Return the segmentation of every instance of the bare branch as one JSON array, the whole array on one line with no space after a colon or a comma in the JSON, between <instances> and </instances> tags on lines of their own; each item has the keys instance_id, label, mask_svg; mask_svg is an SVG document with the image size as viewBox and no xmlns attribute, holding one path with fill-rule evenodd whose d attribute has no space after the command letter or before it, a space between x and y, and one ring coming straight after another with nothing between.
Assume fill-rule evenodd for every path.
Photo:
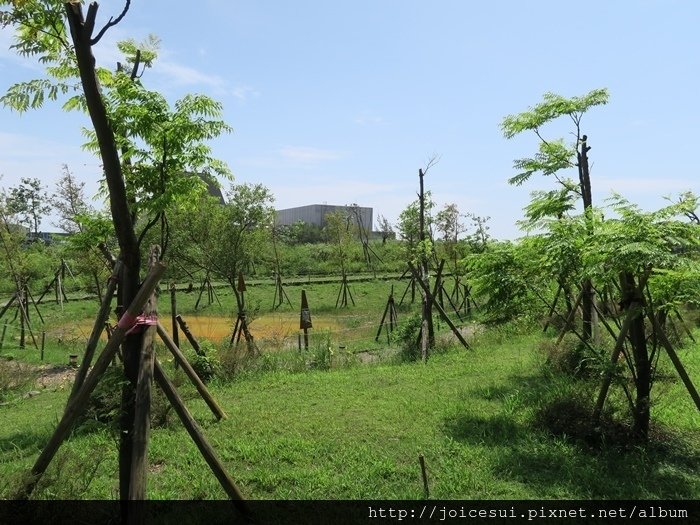
<instances>
[{"instance_id":1,"label":"bare branch","mask_svg":"<svg viewBox=\"0 0 700 525\"><path fill-rule=\"evenodd\" d=\"M427 173L429 169L438 163L441 159L441 155L434 153L428 160L425 166L422 171L424 175Z\"/></svg>"},{"instance_id":2,"label":"bare branch","mask_svg":"<svg viewBox=\"0 0 700 525\"><path fill-rule=\"evenodd\" d=\"M90 39L90 45L93 46L99 42L99 41L108 29L118 24L124 17L128 11L130 6L131 0L126 0L125 6L123 10L119 16L115 20L111 16L108 22L100 31L95 38ZM97 6L96 2L93 2L90 6L91 10L93 6ZM94 26L94 19L93 21L93 28ZM88 18L90 13L88 12ZM87 34L91 34L91 30L90 32Z\"/></svg>"},{"instance_id":3,"label":"bare branch","mask_svg":"<svg viewBox=\"0 0 700 525\"><path fill-rule=\"evenodd\" d=\"M534 128L534 132L536 135L541 141L541 142L547 146L549 146L549 145L548 141L543 138L540 133L538 128Z\"/></svg>"}]
</instances>

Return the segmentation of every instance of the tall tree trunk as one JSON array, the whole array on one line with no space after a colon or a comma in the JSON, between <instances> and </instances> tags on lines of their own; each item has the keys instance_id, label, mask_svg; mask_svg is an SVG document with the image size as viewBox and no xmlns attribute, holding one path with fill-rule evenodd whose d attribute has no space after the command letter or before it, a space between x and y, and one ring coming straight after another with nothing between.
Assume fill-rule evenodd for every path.
<instances>
[{"instance_id":1,"label":"tall tree trunk","mask_svg":"<svg viewBox=\"0 0 700 525\"><path fill-rule=\"evenodd\" d=\"M123 268L119 289L119 305L130 305L139 287L140 251L129 207L125 183L114 133L101 94L95 71L95 61L92 51L92 36L98 7L97 3L91 3L84 18L80 3L66 3L65 8L76 55L79 72L89 114L96 134L106 182L109 192L110 209L123 263ZM123 501L128 498L131 467L135 390L137 380L142 334L127 336L122 347L124 373L127 380L122 393L122 415L120 419L120 445L119 462L120 496Z\"/></svg>"},{"instance_id":2,"label":"tall tree trunk","mask_svg":"<svg viewBox=\"0 0 700 525\"><path fill-rule=\"evenodd\" d=\"M590 148L587 144L587 136L583 135L580 142L579 150L577 151L578 169L581 192L588 229L588 233L592 235L592 224L590 214L592 211L592 198L589 163L587 154ZM593 333L594 303L594 292L591 280L587 278L582 284L582 315L583 321L582 334L584 341L591 341Z\"/></svg>"},{"instance_id":3,"label":"tall tree trunk","mask_svg":"<svg viewBox=\"0 0 700 525\"><path fill-rule=\"evenodd\" d=\"M424 171L419 168L419 205L420 209L419 214L420 275L420 278L425 285L425 289L430 290L428 267L428 260L425 251L425 242L426 238L425 231L425 205L424 182ZM427 328L427 349L433 349L435 342L435 338L433 321L432 316L432 304L433 298L428 294L424 294L423 299L423 326ZM427 359L427 351L423 358Z\"/></svg>"},{"instance_id":4,"label":"tall tree trunk","mask_svg":"<svg viewBox=\"0 0 700 525\"><path fill-rule=\"evenodd\" d=\"M632 322L629 333L629 338L632 348L632 354L634 362L636 393L634 407L634 433L645 441L648 437L650 421L650 395L652 383L652 373L646 338L644 315L639 315ZM624 272L621 277L621 282L623 294L623 304L630 307L634 302L643 306L644 298L638 293L633 274L629 272Z\"/></svg>"}]
</instances>

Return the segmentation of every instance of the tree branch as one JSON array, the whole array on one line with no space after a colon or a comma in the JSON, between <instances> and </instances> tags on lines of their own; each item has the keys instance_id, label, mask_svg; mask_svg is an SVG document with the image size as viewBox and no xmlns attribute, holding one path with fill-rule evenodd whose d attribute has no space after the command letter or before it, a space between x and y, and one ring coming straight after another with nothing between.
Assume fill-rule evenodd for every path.
<instances>
[{"instance_id":1,"label":"tree branch","mask_svg":"<svg viewBox=\"0 0 700 525\"><path fill-rule=\"evenodd\" d=\"M90 39L90 45L92 46L98 43L99 41L108 29L118 24L124 17L128 11L130 6L131 0L126 0L125 6L123 10L119 16L114 20L111 16L108 22L100 31L95 38ZM92 26L88 35L92 35L92 30L94 27L94 18L93 16ZM95 5L95 12L97 8L97 4L98 3L94 2L90 5L90 9ZM90 10L88 12L88 20L90 16Z\"/></svg>"}]
</instances>

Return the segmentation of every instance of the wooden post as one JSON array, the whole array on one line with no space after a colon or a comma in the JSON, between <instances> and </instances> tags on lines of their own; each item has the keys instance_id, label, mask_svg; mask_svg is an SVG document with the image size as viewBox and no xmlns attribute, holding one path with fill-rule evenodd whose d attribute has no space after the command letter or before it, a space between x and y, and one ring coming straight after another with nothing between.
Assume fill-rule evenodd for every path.
<instances>
[{"instance_id":1,"label":"wooden post","mask_svg":"<svg viewBox=\"0 0 700 525\"><path fill-rule=\"evenodd\" d=\"M611 367L615 366L622 351L623 346L628 333L633 323L642 313L642 306L639 302L634 302L629 305L627 314L621 326L611 358ZM613 374L611 369L604 377L593 414L593 421L598 422L602 412L609 388L612 382ZM643 297L643 291L651 271L649 268L640 278L637 288L637 297Z\"/></svg>"},{"instance_id":2,"label":"wooden post","mask_svg":"<svg viewBox=\"0 0 700 525\"><path fill-rule=\"evenodd\" d=\"M666 350L672 362L685 386L699 411L700 411L700 397L690 378L682 364L678 356L655 316L649 314L649 317L652 322L657 333L657 337Z\"/></svg>"},{"instance_id":3,"label":"wooden post","mask_svg":"<svg viewBox=\"0 0 700 525\"><path fill-rule=\"evenodd\" d=\"M6 334L8 323L7 318L4 322L2 333L0 337L0 350L2 349L4 342Z\"/></svg>"},{"instance_id":4,"label":"wooden post","mask_svg":"<svg viewBox=\"0 0 700 525\"><path fill-rule=\"evenodd\" d=\"M177 315L176 286L174 282L170 285L171 309L172 331L172 338L176 346L180 347L179 338L179 332L178 328Z\"/></svg>"},{"instance_id":5,"label":"wooden post","mask_svg":"<svg viewBox=\"0 0 700 525\"><path fill-rule=\"evenodd\" d=\"M576 300L574 304L566 317L564 326L561 331L559 335L555 344L558 346L560 344L571 325L575 316L576 311L583 298L583 290L578 295Z\"/></svg>"},{"instance_id":6,"label":"wooden post","mask_svg":"<svg viewBox=\"0 0 700 525\"><path fill-rule=\"evenodd\" d=\"M2 318L11 305L14 303L17 298L17 294L16 291L13 295L4 306L0 310L0 318Z\"/></svg>"},{"instance_id":7,"label":"wooden post","mask_svg":"<svg viewBox=\"0 0 700 525\"><path fill-rule=\"evenodd\" d=\"M390 336L394 329L394 323L396 319L396 312L394 303L393 292L393 285L392 285L390 294L376 335L375 340L377 342L381 334L382 329L385 325L385 321L388 314L389 318L389 325L387 328L387 337L388 341Z\"/></svg>"},{"instance_id":8,"label":"wooden post","mask_svg":"<svg viewBox=\"0 0 700 525\"><path fill-rule=\"evenodd\" d=\"M28 499L62 443L69 434L76 420L84 411L91 394L125 338L127 332L131 329L148 298L156 287L159 280L165 269L165 265L159 262L150 271L127 310L123 315L114 331L112 338L108 341L92 369L74 398L69 399L63 415L54 432L33 466L25 484L14 499Z\"/></svg>"},{"instance_id":9,"label":"wooden post","mask_svg":"<svg viewBox=\"0 0 700 525\"><path fill-rule=\"evenodd\" d=\"M307 299L305 290L302 290L301 295L300 327L303 331L304 335L304 349L308 351L309 345L308 329L312 327L312 323L310 311L309 306Z\"/></svg>"},{"instance_id":10,"label":"wooden post","mask_svg":"<svg viewBox=\"0 0 700 525\"><path fill-rule=\"evenodd\" d=\"M546 332L551 320L551 316L552 316L556 308L560 295L562 291L562 286L563 285L559 284L552 304L547 315L546 321L543 328L543 332L547 333Z\"/></svg>"},{"instance_id":11,"label":"wooden post","mask_svg":"<svg viewBox=\"0 0 700 525\"><path fill-rule=\"evenodd\" d=\"M160 323L157 324L157 332L167 347L171 352L184 371L196 388L211 410L218 419L225 419L227 416L211 395L208 390L184 355L170 337Z\"/></svg>"},{"instance_id":12,"label":"wooden post","mask_svg":"<svg viewBox=\"0 0 700 525\"><path fill-rule=\"evenodd\" d=\"M458 329L454 324L449 318L446 313L438 303L433 303L433 304L455 335L460 342L465 348L470 349L470 347ZM423 289L426 294L430 294L430 291L425 284L421 279L416 278L416 280ZM417 276L417 270L411 265L410 267L412 272Z\"/></svg>"},{"instance_id":13,"label":"wooden post","mask_svg":"<svg viewBox=\"0 0 700 525\"><path fill-rule=\"evenodd\" d=\"M426 468L425 464L425 460L423 454L419 454L419 460L421 471L423 483L424 493L424 499L429 499L429 488Z\"/></svg>"}]
</instances>

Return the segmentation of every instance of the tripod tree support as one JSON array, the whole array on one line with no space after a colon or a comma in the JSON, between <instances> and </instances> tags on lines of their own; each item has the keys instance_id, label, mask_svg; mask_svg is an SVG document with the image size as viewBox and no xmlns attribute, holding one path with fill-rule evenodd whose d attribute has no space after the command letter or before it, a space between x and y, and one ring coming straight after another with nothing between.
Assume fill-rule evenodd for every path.
<instances>
[{"instance_id":1,"label":"tripod tree support","mask_svg":"<svg viewBox=\"0 0 700 525\"><path fill-rule=\"evenodd\" d=\"M137 323L137 318L151 294L155 289L166 267L158 261L151 269L130 305L122 316L114 331L92 369L85 379L83 384L76 394L68 403L62 417L53 434L37 459L30 472L29 478L15 499L28 499L36 486L41 477L48 467L58 449L69 434L78 417L84 412L91 393L93 392L100 378L104 374L126 336L128 331Z\"/></svg>"},{"instance_id":2,"label":"tripod tree support","mask_svg":"<svg viewBox=\"0 0 700 525\"><path fill-rule=\"evenodd\" d=\"M459 330L449 318L445 311L437 302L433 302L433 306L437 309L443 319L448 325L462 345L467 349L471 348L462 335ZM429 289L422 280L418 277L418 273L414 266L410 264L410 269L414 276L415 280L421 287L426 294L431 294Z\"/></svg>"},{"instance_id":3,"label":"tripod tree support","mask_svg":"<svg viewBox=\"0 0 700 525\"><path fill-rule=\"evenodd\" d=\"M378 341L388 315L387 334L387 340L389 339L390 335L398 324L398 318L393 294L394 288L392 284L391 290L378 330L375 341Z\"/></svg>"}]
</instances>

